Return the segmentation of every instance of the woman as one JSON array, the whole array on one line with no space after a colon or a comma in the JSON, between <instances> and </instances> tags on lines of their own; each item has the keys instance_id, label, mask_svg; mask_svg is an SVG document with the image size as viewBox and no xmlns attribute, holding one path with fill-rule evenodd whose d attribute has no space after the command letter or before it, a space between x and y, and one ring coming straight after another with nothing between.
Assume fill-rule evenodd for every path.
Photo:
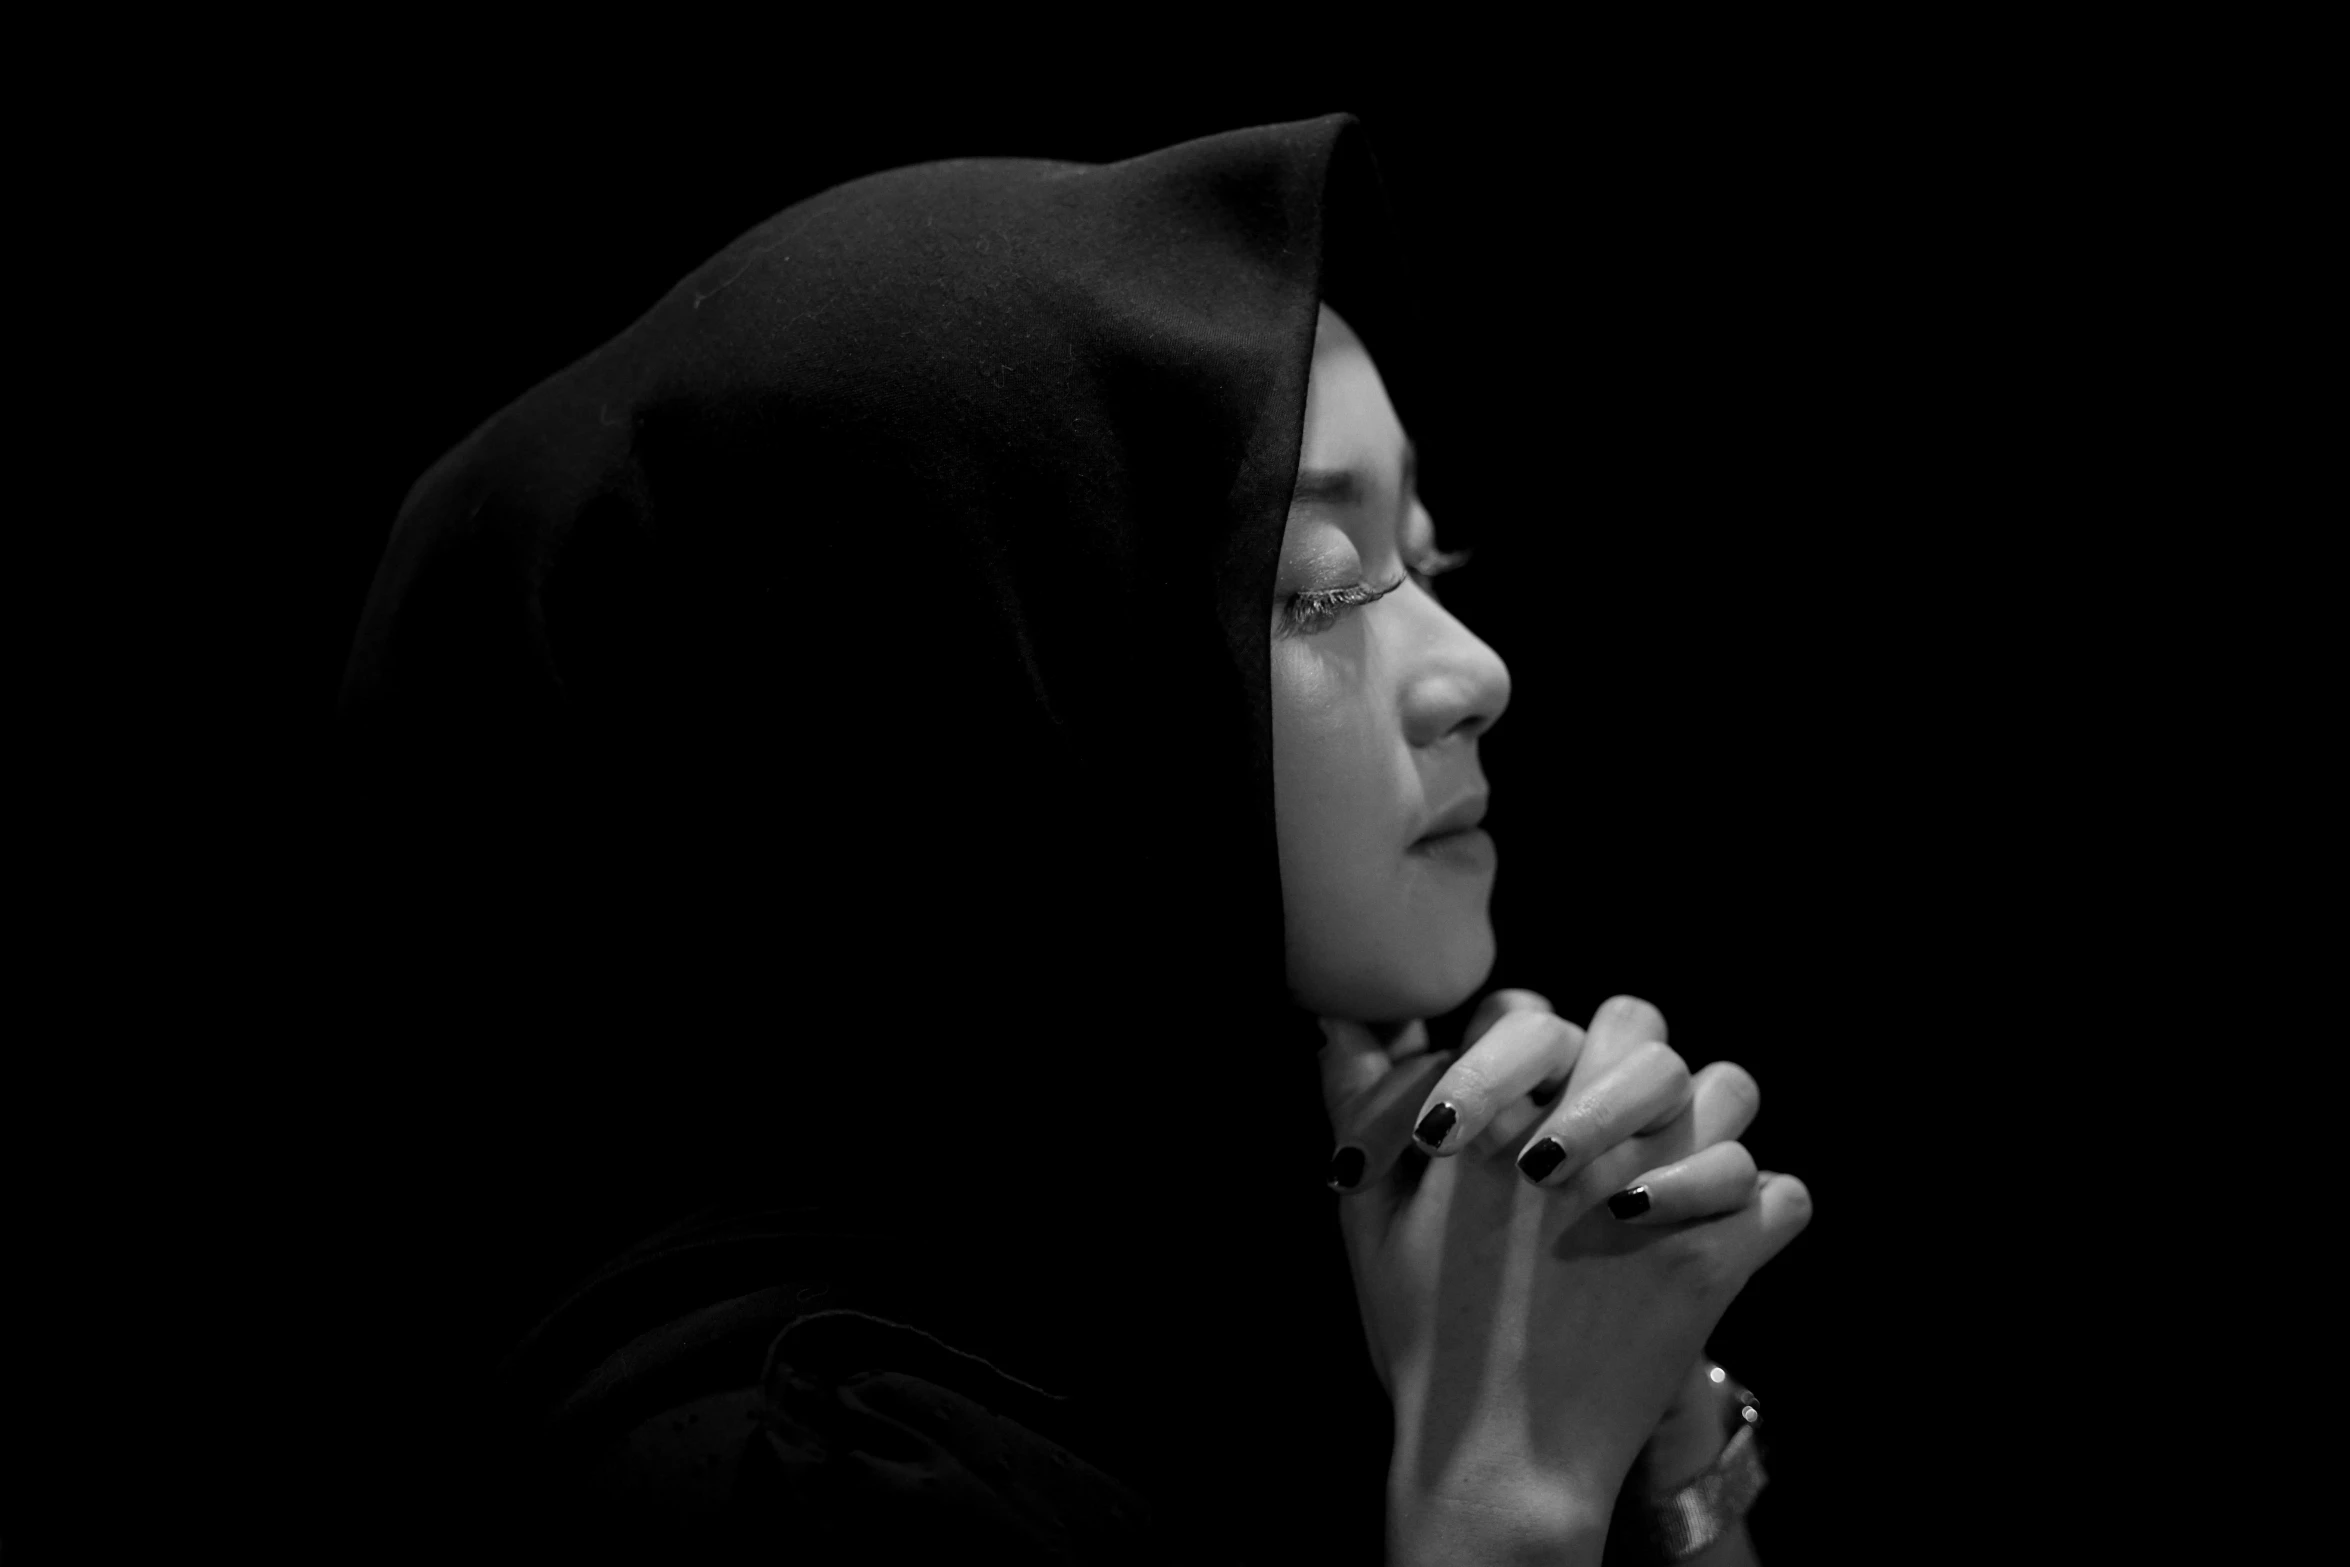
<instances>
[{"instance_id":1,"label":"woman","mask_svg":"<svg viewBox=\"0 0 2350 1567\"><path fill-rule=\"evenodd\" d=\"M1435 603L1429 519L1411 500L1404 431L1413 361L1373 168L1350 118L1220 135L1112 166L969 160L895 171L825 192L744 235L617 339L496 417L418 482L370 594L343 697L377 857L370 975L402 1040L434 1039L462 1092L454 1171L469 1208L507 1193L510 1296L477 1308L485 1348L510 1310L539 1322L502 1366L495 1419L453 1378L451 1434L480 1426L483 1517L447 1523L497 1557L762 1552L867 1561L938 1549L1096 1560L1594 1560L1644 1444L1652 1467L1711 1463L1703 1338L1740 1282L1803 1223L1800 1184L1759 1178L1734 1142L1754 1095L1735 1067L1692 1081L1649 1010L1615 1004L1583 1035L1524 992L1490 997L1456 1060L1428 1031L1486 983L1491 846L1466 833L1483 787L1474 747L1508 697L1500 661ZM1622 1221L1598 1201L1643 1183L1652 1214ZM451 1488L440 1450L418 1456L419 1487Z\"/></svg>"}]
</instances>

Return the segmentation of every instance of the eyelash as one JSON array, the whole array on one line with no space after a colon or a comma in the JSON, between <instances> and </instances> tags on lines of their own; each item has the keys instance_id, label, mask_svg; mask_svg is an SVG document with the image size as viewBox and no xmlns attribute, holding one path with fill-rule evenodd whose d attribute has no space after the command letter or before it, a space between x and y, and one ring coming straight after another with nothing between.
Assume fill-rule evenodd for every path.
<instances>
[{"instance_id":1,"label":"eyelash","mask_svg":"<svg viewBox=\"0 0 2350 1567\"><path fill-rule=\"evenodd\" d=\"M1394 583L1381 589L1362 584L1336 589L1304 590L1291 595L1285 607L1285 618L1290 629L1298 634L1315 635L1333 628L1347 611L1376 601L1401 588L1406 580L1419 580L1425 589L1436 576L1458 569L1469 561L1469 551L1435 552L1425 556Z\"/></svg>"}]
</instances>

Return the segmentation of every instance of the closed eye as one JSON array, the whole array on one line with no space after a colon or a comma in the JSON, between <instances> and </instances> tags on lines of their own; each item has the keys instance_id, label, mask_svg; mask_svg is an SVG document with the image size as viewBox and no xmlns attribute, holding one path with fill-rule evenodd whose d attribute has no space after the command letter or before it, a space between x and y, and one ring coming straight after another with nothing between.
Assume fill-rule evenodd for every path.
<instances>
[{"instance_id":1,"label":"closed eye","mask_svg":"<svg viewBox=\"0 0 2350 1567\"><path fill-rule=\"evenodd\" d=\"M1469 551L1448 552L1431 550L1407 567L1406 574L1385 587L1373 588L1363 583L1335 589L1302 590L1291 595L1284 609L1289 630L1297 634L1316 635L1334 628L1350 610L1375 602L1402 587L1407 580L1418 581L1424 589L1430 587L1434 578L1464 566L1469 561Z\"/></svg>"}]
</instances>

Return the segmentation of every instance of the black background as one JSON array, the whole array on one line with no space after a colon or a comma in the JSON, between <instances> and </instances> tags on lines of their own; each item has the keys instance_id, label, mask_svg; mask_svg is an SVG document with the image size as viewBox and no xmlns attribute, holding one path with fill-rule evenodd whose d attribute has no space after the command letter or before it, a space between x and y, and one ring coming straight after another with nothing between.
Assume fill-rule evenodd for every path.
<instances>
[{"instance_id":1,"label":"black background","mask_svg":"<svg viewBox=\"0 0 2350 1567\"><path fill-rule=\"evenodd\" d=\"M1515 698L1485 748L1500 847L1498 981L1537 988L1577 1019L1618 991L1656 1001L1688 1060L1738 1059L1764 1087L1752 1149L1810 1184L1818 1219L1734 1304L1712 1347L1767 1403L1774 1483L1752 1520L1767 1558L1819 1561L1870 1538L1915 1538L1919 1475L1964 1458L1978 1514L2026 1503L2025 1453L2072 1417L2080 1381L2019 1370L2084 1325L2046 1270L2094 1241L2053 1233L2051 1185L2018 1113L2077 1093L2065 1049L2103 1002L2084 993L2141 818L2115 781L2155 754L2163 543L2137 518L2200 476L2138 413L2164 354L2131 329L2154 285L2149 265L2180 105L2077 113L2065 79L1944 77L1900 60L1876 70L1597 56L1420 60L1402 37L1374 71L1306 52L1248 75L1218 69L1176 88L941 69L917 81L878 56L725 76L543 58L400 58L378 73L356 37L299 73L219 67L159 98L117 180L97 188L108 261L161 319L137 398L98 421L169 414L146 477L180 500L119 535L203 566L171 600L172 646L135 683L158 720L125 743L144 765L199 781L150 800L140 830L182 845L110 941L168 954L121 1013L207 1017L204 1044L157 1053L139 1125L173 1179L144 1184L123 1230L170 1257L140 1287L223 1329L184 1414L236 1384L274 1425L250 1461L284 1466L288 1487L410 1432L349 1371L352 1342L380 1342L389 1379L435 1331L400 1285L398 1180L358 1164L431 1152L338 1138L336 1112L301 1096L339 1024L298 905L318 831L315 745L375 563L408 485L484 418L625 327L683 274L756 221L837 181L904 163L983 154L1110 160L1236 126L1349 110L1366 120L1398 214L1431 350L1424 383L1398 389L1441 538L1476 551L1446 598L1511 664ZM72 1216L118 1168L32 1159L22 1208ZM296 1303L274 1308L252 1279L297 1281Z\"/></svg>"}]
</instances>

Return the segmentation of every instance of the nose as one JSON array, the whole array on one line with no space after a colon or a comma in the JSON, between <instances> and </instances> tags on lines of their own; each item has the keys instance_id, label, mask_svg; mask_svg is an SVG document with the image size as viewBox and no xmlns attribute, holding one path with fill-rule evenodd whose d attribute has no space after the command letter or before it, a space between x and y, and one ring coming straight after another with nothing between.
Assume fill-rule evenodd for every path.
<instances>
[{"instance_id":1,"label":"nose","mask_svg":"<svg viewBox=\"0 0 2350 1567\"><path fill-rule=\"evenodd\" d=\"M1414 591L1425 616L1426 633L1403 684L1404 729L1410 745L1423 749L1457 738L1474 739L1490 729L1507 707L1511 690L1508 668L1498 654L1430 595Z\"/></svg>"}]
</instances>

